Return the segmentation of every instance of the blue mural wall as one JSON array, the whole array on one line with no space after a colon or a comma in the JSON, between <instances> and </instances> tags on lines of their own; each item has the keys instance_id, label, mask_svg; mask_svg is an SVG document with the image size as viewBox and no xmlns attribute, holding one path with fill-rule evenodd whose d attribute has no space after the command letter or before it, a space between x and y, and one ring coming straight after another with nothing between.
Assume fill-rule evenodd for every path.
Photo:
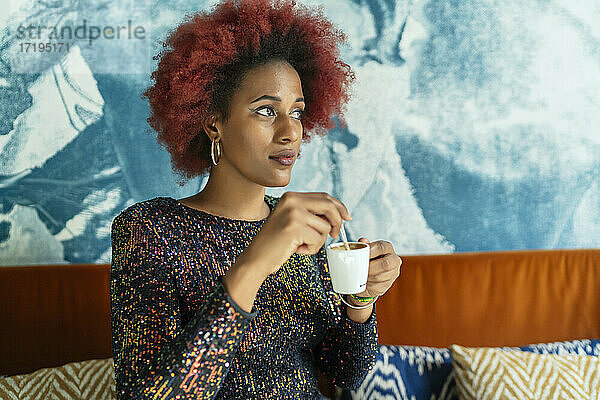
<instances>
[{"instance_id":1,"label":"blue mural wall","mask_svg":"<svg viewBox=\"0 0 600 400\"><path fill-rule=\"evenodd\" d=\"M439 253L513 249L598 247L600 243L600 62L600 4L595 0L494 1L450 0L306 0L299 3L322 7L327 16L349 36L341 55L358 74L347 113L348 129L333 129L328 137L305 144L288 187L267 189L267 194L280 195L285 191L326 191L343 200L355 218L347 227L350 238L389 239L399 254ZM178 187L167 152L157 144L147 124L148 106L140 97L157 62L152 60L168 31L180 23L185 13L210 9L214 1L10 1L0 16L0 265L55 263L110 263L110 225L115 215L132 203L158 196L185 197L202 189L206 176ZM51 27L72 27L72 37L50 39Z\"/></svg>"}]
</instances>

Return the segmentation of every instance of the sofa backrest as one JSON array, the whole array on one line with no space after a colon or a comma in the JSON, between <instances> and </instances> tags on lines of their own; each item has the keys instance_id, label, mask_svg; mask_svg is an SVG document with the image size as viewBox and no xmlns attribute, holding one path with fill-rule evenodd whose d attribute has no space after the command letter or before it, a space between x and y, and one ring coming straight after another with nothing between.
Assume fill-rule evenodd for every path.
<instances>
[{"instance_id":1,"label":"sofa backrest","mask_svg":"<svg viewBox=\"0 0 600 400\"><path fill-rule=\"evenodd\" d=\"M542 250L470 253L403 257L402 275L387 293L376 302L380 343L394 345L418 345L434 347L447 347L452 344L467 346L518 346L536 343L588 338L600 338L600 250Z\"/></svg>"},{"instance_id":2,"label":"sofa backrest","mask_svg":"<svg viewBox=\"0 0 600 400\"><path fill-rule=\"evenodd\" d=\"M9 375L29 373L41 368L59 366L70 362L111 357L109 281L110 265L102 264L67 264L65 265L40 265L0 267L0 375Z\"/></svg>"},{"instance_id":3,"label":"sofa backrest","mask_svg":"<svg viewBox=\"0 0 600 400\"><path fill-rule=\"evenodd\" d=\"M387 293L376 302L380 343L446 347L453 343L469 346L521 345L541 342L600 337L600 250L552 250L479 253L403 257L402 275ZM59 366L70 362L111 357L109 281L110 264L68 264L0 267L0 375L30 373L40 368Z\"/></svg>"}]
</instances>

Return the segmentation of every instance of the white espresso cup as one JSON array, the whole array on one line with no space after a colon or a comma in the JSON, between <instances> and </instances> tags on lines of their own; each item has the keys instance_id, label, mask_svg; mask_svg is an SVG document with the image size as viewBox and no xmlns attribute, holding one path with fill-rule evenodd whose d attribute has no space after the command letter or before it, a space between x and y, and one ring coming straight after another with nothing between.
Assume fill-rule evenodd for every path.
<instances>
[{"instance_id":1,"label":"white espresso cup","mask_svg":"<svg viewBox=\"0 0 600 400\"><path fill-rule=\"evenodd\" d=\"M346 250L343 242L333 243L326 247L326 253L333 289L336 293L343 294L357 294L363 292L366 288L369 267L370 255L370 248L367 243L357 242L348 242L350 250Z\"/></svg>"}]
</instances>

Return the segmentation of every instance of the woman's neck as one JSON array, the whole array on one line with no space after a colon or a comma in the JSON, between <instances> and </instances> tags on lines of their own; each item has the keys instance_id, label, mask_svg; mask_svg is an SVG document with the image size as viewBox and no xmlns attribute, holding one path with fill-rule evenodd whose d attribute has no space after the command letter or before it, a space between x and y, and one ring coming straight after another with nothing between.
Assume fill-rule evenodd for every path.
<instances>
[{"instance_id":1,"label":"woman's neck","mask_svg":"<svg viewBox=\"0 0 600 400\"><path fill-rule=\"evenodd\" d=\"M230 180L218 179L212 172L208 181L204 188L199 193L184 199L178 200L183 204L212 214L234 219L253 220L259 220L265 218L269 215L270 211L268 204L264 201L265 193L265 187L253 183L249 184L234 184Z\"/></svg>"}]
</instances>

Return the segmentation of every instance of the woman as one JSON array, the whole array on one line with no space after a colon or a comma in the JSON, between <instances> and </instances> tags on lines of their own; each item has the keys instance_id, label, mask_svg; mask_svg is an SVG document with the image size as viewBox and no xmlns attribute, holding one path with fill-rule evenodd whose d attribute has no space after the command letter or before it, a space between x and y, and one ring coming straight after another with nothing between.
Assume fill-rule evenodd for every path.
<instances>
[{"instance_id":1,"label":"woman","mask_svg":"<svg viewBox=\"0 0 600 400\"><path fill-rule=\"evenodd\" d=\"M117 398L267 399L272 398L323 398L317 387L317 369L339 387L357 387L374 363L377 346L377 328L373 301L390 287L399 274L400 260L388 241L372 242L369 281L364 292L341 303L332 289L323 245L328 234L337 238L343 220L352 219L342 202L325 193L286 193L280 198L265 195L265 188L287 186L302 141L311 139L304 129L326 134L330 116L347 100L346 87L354 78L347 65L337 59L336 42L345 38L322 15L298 8L293 1L273 3L267 0L221 2L210 14L195 14L171 33L153 76L155 84L146 91L152 113L149 121L171 154L174 168L188 178L210 171L209 181L200 193L184 199L161 197L133 204L114 219L112 227L111 309Z\"/></svg>"}]
</instances>

